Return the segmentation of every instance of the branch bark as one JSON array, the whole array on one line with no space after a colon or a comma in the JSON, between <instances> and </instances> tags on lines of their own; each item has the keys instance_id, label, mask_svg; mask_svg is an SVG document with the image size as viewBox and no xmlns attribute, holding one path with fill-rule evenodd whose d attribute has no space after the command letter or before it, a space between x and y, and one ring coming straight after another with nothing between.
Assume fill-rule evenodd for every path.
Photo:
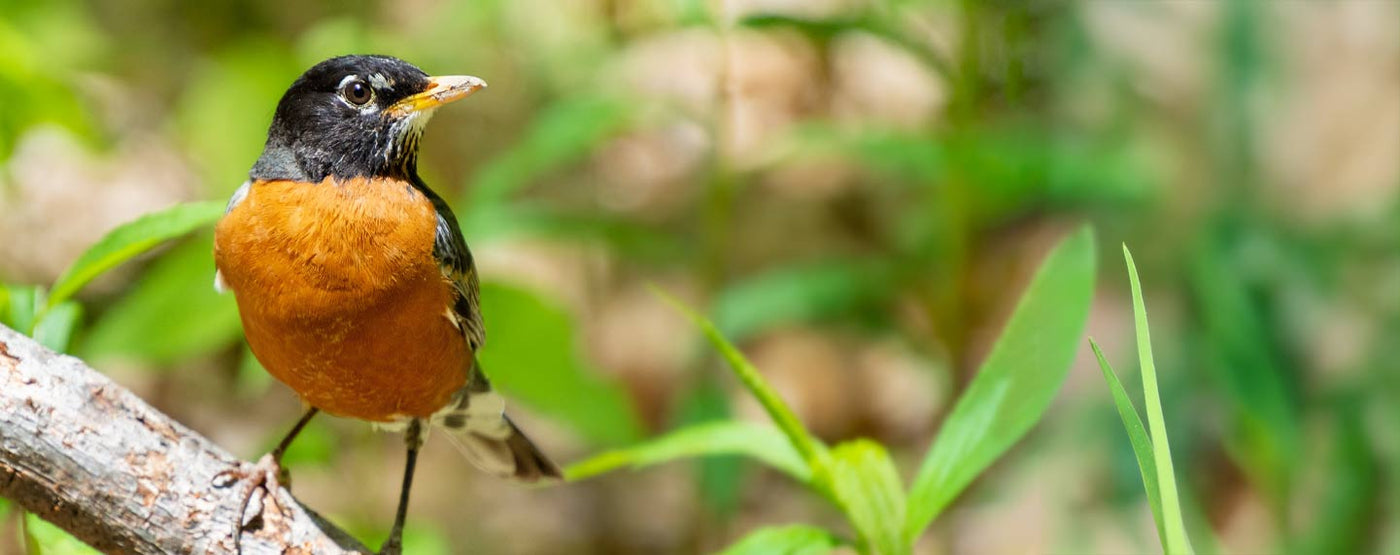
<instances>
[{"instance_id":1,"label":"branch bark","mask_svg":"<svg viewBox=\"0 0 1400 555\"><path fill-rule=\"evenodd\" d=\"M235 553L233 536L243 484L215 484L219 472L248 465L162 413L75 358L53 353L27 337L0 325L0 495L106 553ZM263 495L255 496L243 521L242 553L325 553L370 552L363 545L294 500L286 489L276 490L283 511L264 510Z\"/></svg>"}]
</instances>

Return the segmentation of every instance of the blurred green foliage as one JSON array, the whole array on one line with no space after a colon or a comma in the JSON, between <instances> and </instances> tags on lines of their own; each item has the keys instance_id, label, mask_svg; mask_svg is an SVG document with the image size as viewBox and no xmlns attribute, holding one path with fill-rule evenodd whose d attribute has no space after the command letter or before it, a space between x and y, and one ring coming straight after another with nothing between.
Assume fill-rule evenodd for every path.
<instances>
[{"instance_id":1,"label":"blurred green foliage","mask_svg":"<svg viewBox=\"0 0 1400 555\"><path fill-rule=\"evenodd\" d=\"M1378 214L1299 219L1287 208L1284 157L1263 152L1297 130L1277 127L1280 88L1311 35L1279 36L1281 3L1221 0L1183 18L1169 2L1126 8L1186 29L1180 36L1143 34L1197 81L1182 87L1101 38L1105 3L880 0L824 10L759 9L695 0L547 4L538 0L416 3L243 0L214 4L102 0L0 1L0 201L21 197L9 161L32 134L57 127L96 161L123 155L130 144L150 140L173 151L191 180L177 197L196 218L139 234L144 243L96 249L119 258L41 279L0 265L0 320L60 350L144 375L164 408L189 415L288 404L243 345L233 299L213 293L207 224L256 158L278 96L303 69L333 54L376 51L401 56L433 72L471 72L491 82L489 91L440 114L424 140L423 173L455 208L478 252L541 243L590 258L564 278L586 297L487 273L483 296L490 340L481 362L510 397L577 438L580 450L617 449L572 469L580 477L707 452L754 458L805 484L816 480L803 453L771 428L735 422L737 384L712 354L690 358L660 386L596 362L594 310L613 294L649 281L682 284L722 334L746 352L797 328L863 346L888 342L908 347L958 404L937 407L927 431L942 423L906 502L864 497L841 507L874 545L892 538L872 522L891 512L909 512L908 536L959 503L995 500L995 477L1016 467L990 462L1024 460L1092 435L1103 442L1077 452L1076 469L1108 468L1067 505L1112 511L1124 529L1161 493L1133 467L1147 434L1125 441L1111 415L1134 402L1133 382L1063 398L1062 416L1087 413L1113 425L1046 437L1006 454L1053 398L1063 374L1006 384L996 377L1028 367L1022 354L984 347L1047 236L1088 219L1106 240L1135 245L1154 309L1156 375L1164 428L1171 430L1185 527L1198 551L1217 551L1236 516L1263 507L1254 548L1289 553L1393 552L1399 544L1400 466L1392 437L1400 415L1397 290L1400 214L1391 182L1371 201ZM903 122L841 112L839 54L851 40L872 40L933 80L939 99L928 117ZM702 506L674 550L717 548L754 504L745 491L764 477L735 457L705 461L693 477ZM663 201L618 201L615 145L681 129L698 129L699 157L664 184ZM774 48L811 67L801 95L763 106L793 116L750 152L734 152L741 101L782 84L730 87L748 60L777 75ZM851 431L881 442L847 444L855 437L811 437L812 443L845 445L840 463L871 469L855 490L889 492L891 473L928 446L861 420ZM840 539L821 528L766 528L733 545L733 553L828 547ZM426 552L453 552L470 530L455 513L411 521L407 542ZM313 428L287 460L329 467L352 435L330 426ZM1045 332L1044 348L1063 348L1079 312L1055 309L1042 330L1009 324L1002 339ZM117 291L81 286L117 261L192 230L139 262ZM815 166L842 176L834 194L784 193L790 173ZM559 551L644 551L623 528L599 526L595 536ZM1095 294L1107 328L1133 297L1114 278ZM657 93L681 86L668 65L716 73L684 94ZM684 39L701 53L664 50L663 63L647 65L647 52ZM383 532L368 511L346 515L363 535ZM940 518L933 534L951 551L960 532ZM1127 336L1099 332L1109 355L1125 353ZM590 507L616 507L612 494L588 490ZM1094 534L1074 529L1056 540L1079 546ZM1333 346L1353 354L1330 363L1319 353ZM1055 368L1073 352L1046 351ZM680 430L649 443L639 439L672 428Z\"/></svg>"},{"instance_id":2,"label":"blurred green foliage","mask_svg":"<svg viewBox=\"0 0 1400 555\"><path fill-rule=\"evenodd\" d=\"M21 133L38 124L59 124L82 136L90 137L96 132L92 112L76 89L73 73L52 71L56 68L88 67L101 57L100 52L107 47L105 34L99 31L90 15L73 2L49 3L5 2L0 25L0 63L0 103L9 108L0 111L0 158L8 157Z\"/></svg>"},{"instance_id":3,"label":"blurred green foliage","mask_svg":"<svg viewBox=\"0 0 1400 555\"><path fill-rule=\"evenodd\" d=\"M501 368L506 371L488 370L494 378L493 383L512 397L571 426L590 442L603 445L624 443L636 439L641 427L624 392L600 377L582 361L574 327L565 312L526 290L487 281L481 286L482 312L492 314L491 346L478 356L486 369ZM512 368L529 368L530 372L512 372Z\"/></svg>"},{"instance_id":4,"label":"blurred green foliage","mask_svg":"<svg viewBox=\"0 0 1400 555\"><path fill-rule=\"evenodd\" d=\"M743 454L779 469L842 509L858 537L852 544L862 553L894 555L910 552L923 531L962 490L1038 421L1066 375L1088 315L1094 280L1094 243L1092 230L1085 226L1054 249L1035 276L980 371L948 417L907 494L888 450L880 443L861 437L829 447L814 437L749 360L722 335L716 325L669 297L665 299L687 315L702 331L774 423L777 430L734 421L683 428L639 446L607 452L571 466L565 473L573 481L621 467L639 468L688 457ZM761 548L795 552L831 547L834 536L803 527L759 529L729 549L732 553Z\"/></svg>"},{"instance_id":5,"label":"blurred green foliage","mask_svg":"<svg viewBox=\"0 0 1400 555\"><path fill-rule=\"evenodd\" d=\"M212 234L206 233L172 249L158 261L154 262L128 292L93 322L86 341L79 352L88 358L123 356L165 365L228 346L242 336L236 305L231 295L221 295L214 291L211 260Z\"/></svg>"}]
</instances>

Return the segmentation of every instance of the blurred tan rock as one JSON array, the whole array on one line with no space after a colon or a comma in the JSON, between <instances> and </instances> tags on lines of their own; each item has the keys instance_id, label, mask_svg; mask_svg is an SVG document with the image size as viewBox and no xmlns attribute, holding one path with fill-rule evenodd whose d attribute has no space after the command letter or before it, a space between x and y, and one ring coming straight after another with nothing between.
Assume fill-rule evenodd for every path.
<instances>
[{"instance_id":1,"label":"blurred tan rock","mask_svg":"<svg viewBox=\"0 0 1400 555\"><path fill-rule=\"evenodd\" d=\"M693 327L681 315L650 291L637 285L621 291L607 299L597 311L592 324L592 344L596 358L603 365L615 368L638 367L675 372L679 362L683 361L688 351L686 344L694 335Z\"/></svg>"},{"instance_id":2,"label":"blurred tan rock","mask_svg":"<svg viewBox=\"0 0 1400 555\"><path fill-rule=\"evenodd\" d=\"M594 154L593 164L599 175L598 196L604 207L628 214L642 221L665 221L691 208L698 179L713 148L711 137L699 123L686 119L678 119L667 125L628 133L611 141Z\"/></svg>"},{"instance_id":3,"label":"blurred tan rock","mask_svg":"<svg viewBox=\"0 0 1400 555\"><path fill-rule=\"evenodd\" d=\"M639 472L628 472L609 479L608 501L606 514L595 515L593 519L613 529L611 537L621 543L620 547L631 553L658 553L675 552L695 525L698 495L697 482L692 466L684 463L674 463Z\"/></svg>"},{"instance_id":4,"label":"blurred tan rock","mask_svg":"<svg viewBox=\"0 0 1400 555\"><path fill-rule=\"evenodd\" d=\"M1298 319L1297 326L1307 328L1297 333L1306 343L1300 347L1306 360L1306 367L1313 369L1314 381L1310 386L1325 391L1346 389L1350 383L1366 380L1362 373L1369 368L1366 357L1372 353L1378 341L1387 341L1381 329L1382 325L1371 318L1370 313L1353 306L1312 302Z\"/></svg>"},{"instance_id":5,"label":"blurred tan rock","mask_svg":"<svg viewBox=\"0 0 1400 555\"><path fill-rule=\"evenodd\" d=\"M715 122L707 133L718 138L715 147L738 170L760 167L772 156L771 143L803 115L813 113L822 103L829 87L821 81L822 63L812 44L794 32L741 29L721 33L699 29L686 29L640 40L630 45L612 71L618 75L613 79L644 102L655 102L672 106L690 119Z\"/></svg>"},{"instance_id":6,"label":"blurred tan rock","mask_svg":"<svg viewBox=\"0 0 1400 555\"><path fill-rule=\"evenodd\" d=\"M720 90L720 77L724 62L724 54L720 37L716 32L699 28L689 28L642 38L631 42L608 71L616 76L604 81L614 81L637 96L675 106L689 116L701 121L710 121L715 114Z\"/></svg>"},{"instance_id":7,"label":"blurred tan rock","mask_svg":"<svg viewBox=\"0 0 1400 555\"><path fill-rule=\"evenodd\" d=\"M594 314L584 325L592 358L603 372L621 379L628 387L646 422L659 425L670 416L671 402L679 389L689 383L683 376L696 336L695 330L686 319L645 287L636 283L602 299ZM663 285L668 292L677 293L679 288Z\"/></svg>"},{"instance_id":8,"label":"blurred tan rock","mask_svg":"<svg viewBox=\"0 0 1400 555\"><path fill-rule=\"evenodd\" d=\"M751 169L763 166L771 156L773 142L805 116L812 115L821 107L830 91L823 74L823 62L811 43L795 32L736 30L725 35L726 65L722 72L723 91L722 110L718 124L721 130L720 151L736 169Z\"/></svg>"},{"instance_id":9,"label":"blurred tan rock","mask_svg":"<svg viewBox=\"0 0 1400 555\"><path fill-rule=\"evenodd\" d=\"M854 367L861 380L861 398L865 405L866 417L882 437L898 444L921 444L933 436L934 417L947 402L947 388L936 376L941 370L916 353L891 339L866 346L857 353Z\"/></svg>"},{"instance_id":10,"label":"blurred tan rock","mask_svg":"<svg viewBox=\"0 0 1400 555\"><path fill-rule=\"evenodd\" d=\"M1213 35L1221 4L1209 2L1091 2L1082 5L1087 29L1100 48L1117 62L1127 63L1134 90L1158 103L1180 109L1198 109L1210 87L1217 42Z\"/></svg>"},{"instance_id":11,"label":"blurred tan rock","mask_svg":"<svg viewBox=\"0 0 1400 555\"><path fill-rule=\"evenodd\" d=\"M1215 523L1215 529L1222 548L1230 553L1267 553L1279 547L1274 543L1279 531L1274 524L1274 516L1271 511L1267 500L1247 488L1241 488L1235 499L1229 501L1232 505L1223 516L1224 522Z\"/></svg>"},{"instance_id":12,"label":"blurred tan rock","mask_svg":"<svg viewBox=\"0 0 1400 555\"><path fill-rule=\"evenodd\" d=\"M494 279L533 289L550 295L572 309L578 315L589 305L591 277L605 272L610 260L603 250L584 246L577 243L566 244L539 238L514 237L503 240L471 244L478 270L483 279Z\"/></svg>"},{"instance_id":13,"label":"blurred tan rock","mask_svg":"<svg viewBox=\"0 0 1400 555\"><path fill-rule=\"evenodd\" d=\"M438 475L473 474L466 496L471 501L464 501L463 490L445 490L440 514L454 515L447 520L459 526L475 528L478 533L466 536L468 543L457 543L452 552L459 553L483 552L520 555L557 553L561 549L588 545L597 531L592 529L593 519L590 513L596 511L591 500L577 487L554 485L531 488L480 474L458 456L456 461L448 460ZM664 497L649 489L658 504L667 502ZM676 514L676 510L660 504L668 514Z\"/></svg>"},{"instance_id":14,"label":"blurred tan rock","mask_svg":"<svg viewBox=\"0 0 1400 555\"><path fill-rule=\"evenodd\" d=\"M1048 469L1039 475L1043 479L1036 484L1026 480L1015 480L1017 486L1004 488L1007 496L984 503L965 503L942 517L952 519L952 526L957 530L950 553L1045 553L1054 535L1054 498L1046 482L1067 478ZM1002 486L1013 481L1003 478L998 480ZM1008 523L1015 523L1009 528Z\"/></svg>"},{"instance_id":15,"label":"blurred tan rock","mask_svg":"<svg viewBox=\"0 0 1400 555\"><path fill-rule=\"evenodd\" d=\"M849 354L850 342L831 335L805 329L792 329L772 333L747 350L749 358L808 428L819 437L827 439L848 438L857 431L861 414L860 385ZM747 419L766 421L767 417L763 410L746 390L736 391L736 411Z\"/></svg>"},{"instance_id":16,"label":"blurred tan rock","mask_svg":"<svg viewBox=\"0 0 1400 555\"><path fill-rule=\"evenodd\" d=\"M1353 1L1329 3L1279 2L1256 4L1266 59L1255 89L1248 91L1264 184L1280 193L1269 198L1302 218L1316 220L1356 213L1374 214L1384 209L1400 185L1400 109L1400 34L1394 32L1400 6L1392 2ZM1184 115L1199 118L1218 102L1223 60L1216 54L1220 43L1222 4L1201 2L1166 2L1144 3L1097 2L1084 5L1089 30L1116 62L1127 63L1137 91L1158 104L1166 117ZM1183 175L1173 181L1199 181L1210 174L1206 171Z\"/></svg>"},{"instance_id":17,"label":"blurred tan rock","mask_svg":"<svg viewBox=\"0 0 1400 555\"><path fill-rule=\"evenodd\" d=\"M1343 2L1324 4L1282 2L1271 5L1282 25L1274 28L1270 36L1282 66L1278 84L1270 87L1266 114L1260 120L1263 164L1269 181L1280 189L1277 199L1302 216L1313 219L1359 213L1378 215L1388 208L1400 185L1400 34L1395 23L1400 20L1400 4L1392 2ZM1309 40L1291 40L1304 35Z\"/></svg>"},{"instance_id":18,"label":"blurred tan rock","mask_svg":"<svg viewBox=\"0 0 1400 555\"><path fill-rule=\"evenodd\" d=\"M906 51L870 34L851 32L839 36L832 44L831 58L833 87L832 114L837 120L854 125L874 124L904 129L925 128L948 103L948 91L931 69Z\"/></svg>"},{"instance_id":19,"label":"blurred tan rock","mask_svg":"<svg viewBox=\"0 0 1400 555\"><path fill-rule=\"evenodd\" d=\"M829 201L848 191L856 184L860 169L852 161L835 156L824 156L786 160L767 171L763 177L763 185L786 196L802 200L821 201Z\"/></svg>"},{"instance_id":20,"label":"blurred tan rock","mask_svg":"<svg viewBox=\"0 0 1400 555\"><path fill-rule=\"evenodd\" d=\"M0 236L7 239L0 242L0 279L24 283L48 283L109 230L146 213L189 198L194 179L177 154L158 139L138 135L121 143L109 155L90 151L65 130L53 127L38 127L23 135L0 177ZM101 289L103 280L94 285Z\"/></svg>"}]
</instances>

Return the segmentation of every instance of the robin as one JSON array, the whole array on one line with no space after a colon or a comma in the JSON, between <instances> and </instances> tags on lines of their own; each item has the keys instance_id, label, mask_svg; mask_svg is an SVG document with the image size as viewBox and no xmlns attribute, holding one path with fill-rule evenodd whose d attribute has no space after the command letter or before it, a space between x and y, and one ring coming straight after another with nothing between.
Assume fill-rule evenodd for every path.
<instances>
[{"instance_id":1,"label":"robin","mask_svg":"<svg viewBox=\"0 0 1400 555\"><path fill-rule=\"evenodd\" d=\"M451 208L417 175L417 151L424 126L437 107L467 97L487 85L472 76L431 76L405 61L386 56L343 56L320 62L300 76L279 100L264 149L243 185L233 194L215 235L216 289L234 292L250 349L268 372L299 394L308 409L279 445L253 466L228 473L245 488L234 538L237 545L249 500L258 488L277 492L281 456L298 433L319 411L364 420L405 433L407 457L395 522L381 552L398 554L417 455L431 427L443 428L477 467L497 476L528 482L560 478L559 469L512 423L475 358L485 339L474 262ZM276 505L274 494L263 498Z\"/></svg>"}]
</instances>

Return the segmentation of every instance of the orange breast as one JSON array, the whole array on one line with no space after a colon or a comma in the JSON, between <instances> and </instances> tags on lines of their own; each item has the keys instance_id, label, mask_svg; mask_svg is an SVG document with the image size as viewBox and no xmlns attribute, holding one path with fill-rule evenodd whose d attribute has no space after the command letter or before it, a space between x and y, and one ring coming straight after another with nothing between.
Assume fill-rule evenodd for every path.
<instances>
[{"instance_id":1,"label":"orange breast","mask_svg":"<svg viewBox=\"0 0 1400 555\"><path fill-rule=\"evenodd\" d=\"M429 199L404 182L385 179L335 180L316 184L275 181L253 183L245 199L220 221L216 229L215 258L225 282L236 296L249 345L263 366L311 405L334 414L374 421L390 421L404 416L427 417L448 403L453 393L464 385L471 356L463 335L446 316L452 301L451 288L432 255L437 218Z\"/></svg>"}]
</instances>

